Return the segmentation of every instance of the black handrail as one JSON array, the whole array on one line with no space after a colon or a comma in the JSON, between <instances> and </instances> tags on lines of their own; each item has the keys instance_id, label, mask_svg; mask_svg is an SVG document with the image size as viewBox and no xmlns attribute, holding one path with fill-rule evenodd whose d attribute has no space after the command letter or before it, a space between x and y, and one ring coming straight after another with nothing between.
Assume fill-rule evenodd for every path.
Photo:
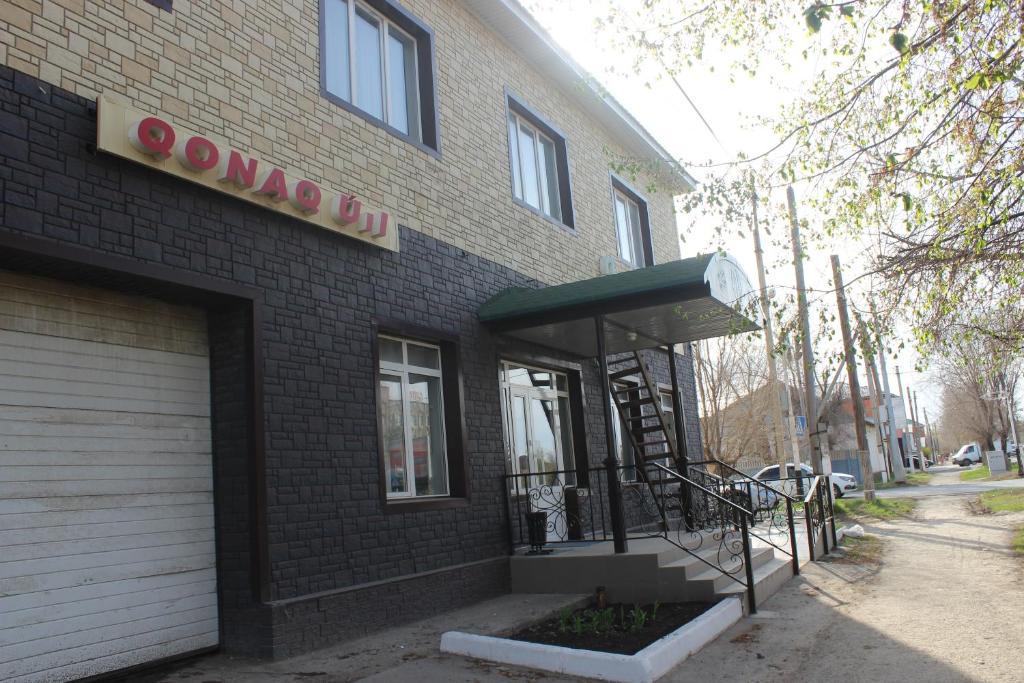
<instances>
[{"instance_id":1,"label":"black handrail","mask_svg":"<svg viewBox=\"0 0 1024 683\"><path fill-rule=\"evenodd\" d=\"M714 458L708 460L690 462L689 465L698 465L713 464L717 466L728 470L745 481L765 488L769 488L774 492L794 502L797 502L797 498L789 495L784 492L765 483L765 481L784 481L784 479L757 479L718 459ZM789 477L786 479L796 479L800 477Z\"/></svg>"},{"instance_id":2,"label":"black handrail","mask_svg":"<svg viewBox=\"0 0 1024 683\"><path fill-rule=\"evenodd\" d=\"M751 505L750 515L753 520L761 509L753 503L752 486L759 491L767 492L779 499L785 501L786 507L786 523L788 527L790 546L789 550L771 540L771 532L765 537L751 530L752 535L791 558L794 575L799 575L799 556L794 523L793 508L794 504L799 502L798 498L788 495L785 491L765 482L774 480L765 480L753 478L725 462L712 458L713 459L692 462L688 465L707 465L711 464L733 473L740 478L731 480L719 475L714 475L737 490L741 487L746 487L746 493ZM770 518L771 525L776 525L782 530L773 513ZM758 495L758 501L763 496ZM801 475L792 479L798 479Z\"/></svg>"},{"instance_id":3,"label":"black handrail","mask_svg":"<svg viewBox=\"0 0 1024 683\"><path fill-rule=\"evenodd\" d=\"M668 477L695 488L711 496L720 503L724 503L728 506L739 512L738 516L740 523L743 555L746 580L745 584L728 572L723 572L746 587L750 614L756 613L756 605L755 586L750 548L750 536L747 523L748 511L741 506L691 480L685 476L666 467L656 462L647 463L654 467ZM695 557L706 564L711 564L694 553L690 553ZM715 568L721 570L721 568L710 565Z\"/></svg>"}]
</instances>

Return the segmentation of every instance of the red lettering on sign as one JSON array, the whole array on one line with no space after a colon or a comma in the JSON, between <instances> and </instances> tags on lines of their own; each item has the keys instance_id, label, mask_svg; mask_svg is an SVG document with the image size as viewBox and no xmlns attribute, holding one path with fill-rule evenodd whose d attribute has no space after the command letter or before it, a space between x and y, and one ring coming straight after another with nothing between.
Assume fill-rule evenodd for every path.
<instances>
[{"instance_id":1,"label":"red lettering on sign","mask_svg":"<svg viewBox=\"0 0 1024 683\"><path fill-rule=\"evenodd\" d=\"M241 154L235 150L231 150L227 158L222 161L219 172L219 180L231 182L238 188L250 188L255 184L258 164L258 159L249 158L244 162Z\"/></svg>"},{"instance_id":2,"label":"red lettering on sign","mask_svg":"<svg viewBox=\"0 0 1024 683\"><path fill-rule=\"evenodd\" d=\"M346 226L357 222L360 218L362 206L361 202L353 195L340 195L335 197L332 203L332 218L338 223Z\"/></svg>"},{"instance_id":3,"label":"red lettering on sign","mask_svg":"<svg viewBox=\"0 0 1024 683\"><path fill-rule=\"evenodd\" d=\"M142 119L136 124L129 127L129 139L134 148L143 153L161 160L168 158L174 146L175 134L172 125L156 117L147 117Z\"/></svg>"},{"instance_id":4,"label":"red lettering on sign","mask_svg":"<svg viewBox=\"0 0 1024 683\"><path fill-rule=\"evenodd\" d=\"M214 142L200 136L190 136L183 145L178 145L175 150L175 156L183 166L191 170L200 172L209 170L217 166L219 162L219 151Z\"/></svg>"},{"instance_id":5,"label":"red lettering on sign","mask_svg":"<svg viewBox=\"0 0 1024 683\"><path fill-rule=\"evenodd\" d=\"M286 179L282 170L278 168L273 168L267 175L259 187L255 192L269 197L276 201L280 201L288 199L289 193Z\"/></svg>"},{"instance_id":6,"label":"red lettering on sign","mask_svg":"<svg viewBox=\"0 0 1024 683\"><path fill-rule=\"evenodd\" d=\"M322 196L320 188L314 183L308 180L301 180L289 185L290 201L293 206L304 213L311 214L319 211Z\"/></svg>"}]
</instances>

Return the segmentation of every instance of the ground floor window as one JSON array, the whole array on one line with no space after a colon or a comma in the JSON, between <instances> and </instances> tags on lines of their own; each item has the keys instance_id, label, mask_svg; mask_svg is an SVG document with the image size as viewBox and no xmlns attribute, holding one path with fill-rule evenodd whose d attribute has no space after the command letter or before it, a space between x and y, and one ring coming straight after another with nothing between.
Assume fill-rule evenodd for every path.
<instances>
[{"instance_id":1,"label":"ground floor window","mask_svg":"<svg viewBox=\"0 0 1024 683\"><path fill-rule=\"evenodd\" d=\"M563 373L506 362L501 363L501 379L502 405L507 446L511 473L515 475L513 485L528 489L540 485L574 485L575 477L572 438L570 400L567 376Z\"/></svg>"},{"instance_id":2,"label":"ground floor window","mask_svg":"<svg viewBox=\"0 0 1024 683\"><path fill-rule=\"evenodd\" d=\"M441 352L439 347L419 342L381 335L378 339L380 364L379 408L387 497L398 498L449 495L449 485L446 447Z\"/></svg>"}]
</instances>

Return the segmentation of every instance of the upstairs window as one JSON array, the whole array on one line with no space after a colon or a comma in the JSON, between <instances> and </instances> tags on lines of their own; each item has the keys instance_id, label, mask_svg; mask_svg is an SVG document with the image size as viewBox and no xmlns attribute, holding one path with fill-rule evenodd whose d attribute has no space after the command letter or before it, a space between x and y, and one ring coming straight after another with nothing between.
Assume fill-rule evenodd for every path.
<instances>
[{"instance_id":1,"label":"upstairs window","mask_svg":"<svg viewBox=\"0 0 1024 683\"><path fill-rule=\"evenodd\" d=\"M429 31L392 3L381 0L323 0L322 33L322 85L328 96L367 119L383 125L414 142L437 150L436 116L434 98L431 37Z\"/></svg>"},{"instance_id":2,"label":"upstairs window","mask_svg":"<svg viewBox=\"0 0 1024 683\"><path fill-rule=\"evenodd\" d=\"M620 259L634 268L638 268L653 265L653 253L647 206L646 202L619 180L613 178L613 203L618 251Z\"/></svg>"},{"instance_id":3,"label":"upstairs window","mask_svg":"<svg viewBox=\"0 0 1024 683\"><path fill-rule=\"evenodd\" d=\"M567 227L573 228L573 212L569 187L566 145L564 137L529 111L521 104L510 98L508 102L508 131L513 197L524 205Z\"/></svg>"}]
</instances>

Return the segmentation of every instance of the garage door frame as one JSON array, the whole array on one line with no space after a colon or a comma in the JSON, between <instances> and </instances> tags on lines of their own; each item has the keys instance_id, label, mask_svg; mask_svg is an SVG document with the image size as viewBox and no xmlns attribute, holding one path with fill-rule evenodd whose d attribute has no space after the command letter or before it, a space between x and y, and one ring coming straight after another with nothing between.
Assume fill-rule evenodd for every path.
<instances>
[{"instance_id":1,"label":"garage door frame","mask_svg":"<svg viewBox=\"0 0 1024 683\"><path fill-rule=\"evenodd\" d=\"M150 262L139 261L37 238L0 232L0 268L7 270L205 308L209 327L214 508L221 649L251 652L259 637L252 612L270 600L269 561L266 524L265 448L262 385L262 293L259 289ZM240 343L246 351L241 363L236 355ZM150 667L161 662L149 662L133 669Z\"/></svg>"}]
</instances>

